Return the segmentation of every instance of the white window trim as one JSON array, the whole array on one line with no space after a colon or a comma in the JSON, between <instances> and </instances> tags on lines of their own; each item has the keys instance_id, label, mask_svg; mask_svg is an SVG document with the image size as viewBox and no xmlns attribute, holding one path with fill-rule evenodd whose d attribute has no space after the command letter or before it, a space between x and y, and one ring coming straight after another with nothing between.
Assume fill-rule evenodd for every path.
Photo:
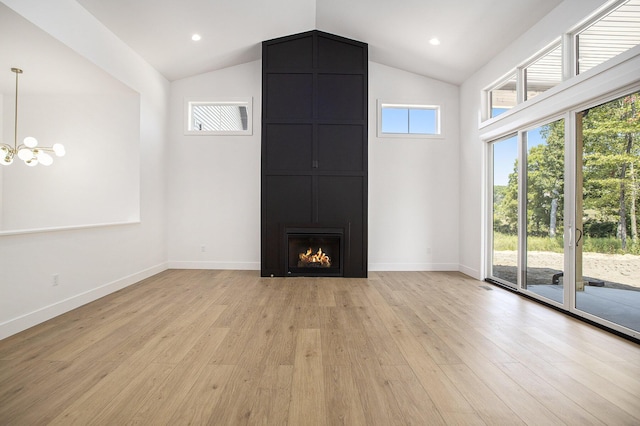
<instances>
[{"instance_id":1,"label":"white window trim","mask_svg":"<svg viewBox=\"0 0 640 426\"><path fill-rule=\"evenodd\" d=\"M562 43L562 38L558 37L548 44L543 48L495 81L484 89L482 94L484 107L482 120L484 121L499 117L491 117L490 93L510 80L515 73L516 81L516 107L526 101L530 101L532 99L525 99L525 79L524 74L526 69L537 61L557 48L565 49ZM561 71L563 78L563 82L565 79L564 62L562 64L563 68ZM562 57L564 61L565 53L563 49Z\"/></svg>"},{"instance_id":2,"label":"white window trim","mask_svg":"<svg viewBox=\"0 0 640 426\"><path fill-rule=\"evenodd\" d=\"M557 48L561 48L561 73L562 79L560 83L565 79L564 65L565 50L562 44L562 37L558 37L526 61L520 64L517 70L521 84L518 88L519 92L518 97L519 103L524 102L534 98L527 99L527 84L525 70L545 56L549 54Z\"/></svg>"},{"instance_id":3,"label":"white window trim","mask_svg":"<svg viewBox=\"0 0 640 426\"><path fill-rule=\"evenodd\" d=\"M589 27L628 1L629 0L609 0L595 10L578 24L570 28L567 32L571 37L575 38L575 36Z\"/></svg>"},{"instance_id":4,"label":"white window trim","mask_svg":"<svg viewBox=\"0 0 640 426\"><path fill-rule=\"evenodd\" d=\"M484 121L494 119L501 116L491 117L491 92L507 83L515 74L516 80L516 104L514 108L522 102L520 98L522 94L521 86L524 87L518 68L514 68L505 74L485 88L482 92L482 100L483 104L481 120ZM502 114L508 113L506 112Z\"/></svg>"},{"instance_id":5,"label":"white window trim","mask_svg":"<svg viewBox=\"0 0 640 426\"><path fill-rule=\"evenodd\" d=\"M377 99L377 137L382 139L387 138L421 139L442 139L445 137L442 123L443 123L443 117L444 105L427 102L396 102ZM382 111L383 107L392 107L414 109L432 109L436 111L437 122L436 123L436 129L437 133L431 134L401 133L390 133L382 132Z\"/></svg>"},{"instance_id":6,"label":"white window trim","mask_svg":"<svg viewBox=\"0 0 640 426\"><path fill-rule=\"evenodd\" d=\"M603 94L622 92L637 84L639 80L637 69L640 69L640 45L639 45L583 73L563 82L528 101L517 105L509 111L495 117L480 122L478 127L483 140L493 139L500 134L506 134L514 130L505 130L547 118L581 103L585 99L593 99Z\"/></svg>"},{"instance_id":7,"label":"white window trim","mask_svg":"<svg viewBox=\"0 0 640 426\"><path fill-rule=\"evenodd\" d=\"M626 0L608 0L579 23L565 31L546 46L524 61L518 64L503 76L484 88L481 93L482 103L481 118L481 128L486 124L490 124L495 120L503 119L513 111L508 111L495 117L491 117L490 104L489 100L491 91L503 84L514 72L516 73L517 103L513 110L519 109L521 104L528 104L546 93L545 92L529 100L525 100L524 87L524 69L552 50L560 44L562 51L562 79L561 86L568 81L575 80L585 73L591 76L592 69L587 70L580 74L577 73L577 59L576 36L628 1ZM602 63L595 66L597 73L614 66L622 60L617 57L613 57ZM629 50L620 54L623 60L628 57ZM639 46L635 46L631 51L636 51ZM557 85L547 91L556 89Z\"/></svg>"},{"instance_id":8,"label":"white window trim","mask_svg":"<svg viewBox=\"0 0 640 426\"><path fill-rule=\"evenodd\" d=\"M193 136L226 136L230 135L241 136L249 136L253 134L253 97L227 97L223 98L209 97L186 97L184 100L184 116L183 121L184 131L184 135ZM208 131L190 130L191 114L191 106L199 104L234 105L247 105L247 129L236 131Z\"/></svg>"}]
</instances>

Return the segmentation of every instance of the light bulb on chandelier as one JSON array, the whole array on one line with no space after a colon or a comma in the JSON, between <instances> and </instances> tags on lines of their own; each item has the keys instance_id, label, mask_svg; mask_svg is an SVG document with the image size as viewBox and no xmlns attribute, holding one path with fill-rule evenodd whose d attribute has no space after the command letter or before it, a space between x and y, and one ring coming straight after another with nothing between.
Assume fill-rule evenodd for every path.
<instances>
[{"instance_id":1,"label":"light bulb on chandelier","mask_svg":"<svg viewBox=\"0 0 640 426\"><path fill-rule=\"evenodd\" d=\"M0 144L0 164L4 165L8 165L12 164L15 156L24 161L27 166L34 166L41 164L47 166L53 164L53 157L49 154L52 153L59 157L65 156L65 150L63 144L57 143L50 147L39 147L38 142L33 136L26 137L19 146L17 142L18 128L18 77L23 71L18 68L11 68L11 71L15 73L16 77L14 135L14 142L13 146L6 144Z\"/></svg>"}]
</instances>

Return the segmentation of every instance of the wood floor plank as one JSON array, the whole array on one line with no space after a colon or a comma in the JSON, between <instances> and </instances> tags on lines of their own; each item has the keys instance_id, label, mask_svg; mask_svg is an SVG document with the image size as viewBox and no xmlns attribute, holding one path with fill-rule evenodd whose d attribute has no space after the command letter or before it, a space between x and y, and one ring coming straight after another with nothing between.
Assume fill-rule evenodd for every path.
<instances>
[{"instance_id":1,"label":"wood floor plank","mask_svg":"<svg viewBox=\"0 0 640 426\"><path fill-rule=\"evenodd\" d=\"M19 424L31 425L48 424L63 411L69 405L93 387L101 380L108 375L118 366L114 363L79 363L55 362L55 364L68 365L68 368L58 369L41 382L34 383L38 391L30 391L26 388L21 400L14 400L15 405L5 399L0 406L0 419L16 417L21 419ZM14 406L19 412L11 413L7 412Z\"/></svg>"},{"instance_id":2,"label":"wood floor plank","mask_svg":"<svg viewBox=\"0 0 640 426\"><path fill-rule=\"evenodd\" d=\"M198 425L207 424L212 420L217 418L215 411L217 404L221 399L235 367L231 365L205 365L202 370L200 376L197 377L189 391L185 394L181 404L169 418L157 424L176 425ZM144 424L153 424L148 422L144 418Z\"/></svg>"},{"instance_id":3,"label":"wood floor plank","mask_svg":"<svg viewBox=\"0 0 640 426\"><path fill-rule=\"evenodd\" d=\"M294 365L267 365L258 387L258 393L252 409L252 414L249 419L248 424L252 425L256 424L265 425L284 425L288 424L290 402L291 398L292 384Z\"/></svg>"},{"instance_id":4,"label":"wood floor plank","mask_svg":"<svg viewBox=\"0 0 640 426\"><path fill-rule=\"evenodd\" d=\"M553 351L551 347L542 344L530 335L519 331L501 332L497 330L478 329L504 350L508 351L529 369L529 373L523 377L513 377L513 379L525 386L529 380L541 380L547 384L538 388L541 392L532 392L533 387L526 387L536 399L547 406L552 412L566 416L574 410L576 419L583 418L587 420L584 424L597 424L601 422L608 424L633 424L638 420L619 407L603 398L599 393L608 389L596 390L572 378L571 371L565 371L557 365L559 361L564 362L568 361L559 353ZM563 405L563 411L553 410L554 405L547 402L549 396L557 393L561 395L558 400L566 399L570 400L572 404ZM551 353L551 357L545 357L545 353ZM530 372L535 372L535 377L531 377ZM500 364L514 366L514 363ZM633 344L626 342L624 346Z\"/></svg>"},{"instance_id":5,"label":"wood floor plank","mask_svg":"<svg viewBox=\"0 0 640 426\"><path fill-rule=\"evenodd\" d=\"M162 384L175 367L174 365L160 364L137 365L130 364L122 366L106 377L80 398L72 403L58 416L52 420L51 425L64 425L105 424L109 423L116 424L123 424L133 417L148 396L151 389Z\"/></svg>"},{"instance_id":6,"label":"wood floor plank","mask_svg":"<svg viewBox=\"0 0 640 426\"><path fill-rule=\"evenodd\" d=\"M413 371L416 377L438 409L441 415L447 423L456 423L482 424L481 420L468 402L424 349L420 343L415 339L404 324L395 314L392 306L379 306L377 312L403 355L407 363Z\"/></svg>"},{"instance_id":7,"label":"wood floor plank","mask_svg":"<svg viewBox=\"0 0 640 426\"><path fill-rule=\"evenodd\" d=\"M204 333L208 330L218 317L226 308L226 306L205 304L194 312L190 312L177 318L170 328L166 329L162 337L162 344L153 350L158 354L153 358L152 362L176 364L189 352Z\"/></svg>"},{"instance_id":8,"label":"wood floor plank","mask_svg":"<svg viewBox=\"0 0 640 426\"><path fill-rule=\"evenodd\" d=\"M323 362L326 366L350 366L351 360L348 348L350 344L348 340L345 331L341 329L329 329L323 331L321 334L321 343Z\"/></svg>"},{"instance_id":9,"label":"wood floor plank","mask_svg":"<svg viewBox=\"0 0 640 426\"><path fill-rule=\"evenodd\" d=\"M130 424L335 425L480 424L640 424L640 346L519 296L455 272L370 272L368 279L316 278L261 278L253 271L168 270L0 342L0 424Z\"/></svg>"},{"instance_id":10,"label":"wood floor plank","mask_svg":"<svg viewBox=\"0 0 640 426\"><path fill-rule=\"evenodd\" d=\"M171 418L180 408L184 403L185 398L189 395L191 390L199 380L207 366L210 356L209 352L217 347L224 338L229 329L214 328L205 333L184 358L184 362L177 365L171 372L165 382L151 390L147 399L143 402L129 422L133 424L161 424Z\"/></svg>"},{"instance_id":11,"label":"wood floor plank","mask_svg":"<svg viewBox=\"0 0 640 426\"><path fill-rule=\"evenodd\" d=\"M451 329L447 334L442 336L444 342L450 346L460 348L458 355L469 372L474 372L470 379L481 381L486 390L500 399L524 424L540 423L552 425L564 423L534 397L528 393L526 388L518 384L502 371L495 363L517 363L516 359L506 353L496 356L496 349L502 350L497 346L477 333L471 328L469 333L463 334ZM497 404L488 404L493 408ZM444 330L438 330L441 334Z\"/></svg>"},{"instance_id":12,"label":"wood floor plank","mask_svg":"<svg viewBox=\"0 0 640 426\"><path fill-rule=\"evenodd\" d=\"M402 414L405 424L420 425L442 425L447 424L431 399L417 379L413 371L409 366L397 365L392 366L388 365L382 367L390 387Z\"/></svg>"},{"instance_id":13,"label":"wood floor plank","mask_svg":"<svg viewBox=\"0 0 640 426\"><path fill-rule=\"evenodd\" d=\"M357 390L364 413L366 424L371 425L398 425L403 424L404 420L401 410L390 386L384 374L383 368L373 359L358 359L352 363L352 372Z\"/></svg>"},{"instance_id":14,"label":"wood floor plank","mask_svg":"<svg viewBox=\"0 0 640 426\"><path fill-rule=\"evenodd\" d=\"M586 411L553 386L544 380L524 365L520 363L505 363L497 365L513 380L516 380L532 395L565 424L594 425L604 425L604 423Z\"/></svg>"},{"instance_id":15,"label":"wood floor plank","mask_svg":"<svg viewBox=\"0 0 640 426\"><path fill-rule=\"evenodd\" d=\"M291 400L289 411L289 424L325 425L326 409L324 397L324 375L322 363L322 355L320 329L300 329L298 333L296 344L296 354L293 369ZM307 413L315 413L311 418Z\"/></svg>"},{"instance_id":16,"label":"wood floor plank","mask_svg":"<svg viewBox=\"0 0 640 426\"><path fill-rule=\"evenodd\" d=\"M319 283L318 288L318 305L322 307L335 307L336 303L334 290L336 286L333 279L328 279L323 282Z\"/></svg>"},{"instance_id":17,"label":"wood floor plank","mask_svg":"<svg viewBox=\"0 0 640 426\"><path fill-rule=\"evenodd\" d=\"M383 320L377 314L376 310L370 307L362 307L354 311L358 317L357 321L363 325L364 332L368 336L371 349L373 351L371 355L375 357L380 365L407 365L407 362L400 350L393 340L388 330L385 328Z\"/></svg>"},{"instance_id":18,"label":"wood floor plank","mask_svg":"<svg viewBox=\"0 0 640 426\"><path fill-rule=\"evenodd\" d=\"M483 381L479 379L475 373L466 364L456 364L454 365L442 365L441 367L449 378L460 392L464 395L474 409L488 425L498 424L521 425L525 424L514 411L509 408L496 394L489 389Z\"/></svg>"},{"instance_id":19,"label":"wood floor plank","mask_svg":"<svg viewBox=\"0 0 640 426\"><path fill-rule=\"evenodd\" d=\"M422 319L419 315L413 308L406 306L398 306L393 308L393 312L401 319L407 328L412 334L416 340L418 340L424 349L430 356L436 364L458 364L462 362L454 350L447 345Z\"/></svg>"},{"instance_id":20,"label":"wood floor plank","mask_svg":"<svg viewBox=\"0 0 640 426\"><path fill-rule=\"evenodd\" d=\"M247 425L253 415L253 411L255 400L260 388L259 385L266 370L266 366L261 364L256 364L252 365L235 365L227 382L207 422L208 424L237 425Z\"/></svg>"},{"instance_id":21,"label":"wood floor plank","mask_svg":"<svg viewBox=\"0 0 640 426\"><path fill-rule=\"evenodd\" d=\"M327 416L327 424L332 425L340 425L349 426L366 425L366 417L361 403L350 365L325 364L324 373L325 400Z\"/></svg>"}]
</instances>

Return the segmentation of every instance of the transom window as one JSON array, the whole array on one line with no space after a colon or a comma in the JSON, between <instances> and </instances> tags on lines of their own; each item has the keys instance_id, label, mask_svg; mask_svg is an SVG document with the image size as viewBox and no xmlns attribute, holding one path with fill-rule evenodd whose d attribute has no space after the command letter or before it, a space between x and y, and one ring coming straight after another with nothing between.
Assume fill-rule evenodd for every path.
<instances>
[{"instance_id":1,"label":"transom window","mask_svg":"<svg viewBox=\"0 0 640 426\"><path fill-rule=\"evenodd\" d=\"M556 44L548 53L544 53L530 64L524 68L524 88L525 100L530 99L562 82L562 49L560 44Z\"/></svg>"},{"instance_id":2,"label":"transom window","mask_svg":"<svg viewBox=\"0 0 640 426\"><path fill-rule=\"evenodd\" d=\"M396 136L431 137L441 135L441 107L437 105L411 104L405 104L385 103L379 102L379 116L378 137Z\"/></svg>"},{"instance_id":3,"label":"transom window","mask_svg":"<svg viewBox=\"0 0 640 426\"><path fill-rule=\"evenodd\" d=\"M582 73L595 66L632 48L640 43L640 0L628 0L575 34L576 56L576 74Z\"/></svg>"},{"instance_id":4,"label":"transom window","mask_svg":"<svg viewBox=\"0 0 640 426\"><path fill-rule=\"evenodd\" d=\"M517 105L517 76L515 72L510 75L495 87L489 91L489 117L495 117L507 111Z\"/></svg>"},{"instance_id":5,"label":"transom window","mask_svg":"<svg viewBox=\"0 0 640 426\"><path fill-rule=\"evenodd\" d=\"M251 98L244 98L240 99L211 100L193 99L185 99L185 134L190 135L252 135L252 119L251 114L252 106L252 102Z\"/></svg>"},{"instance_id":6,"label":"transom window","mask_svg":"<svg viewBox=\"0 0 640 426\"><path fill-rule=\"evenodd\" d=\"M556 86L563 80L584 72L640 44L640 0L619 0L610 3L607 7L575 28L568 30L562 44L557 41L539 52L530 59L520 64L503 78L494 83L485 90L485 105L482 118L492 118L504 113L517 105L530 99Z\"/></svg>"}]
</instances>

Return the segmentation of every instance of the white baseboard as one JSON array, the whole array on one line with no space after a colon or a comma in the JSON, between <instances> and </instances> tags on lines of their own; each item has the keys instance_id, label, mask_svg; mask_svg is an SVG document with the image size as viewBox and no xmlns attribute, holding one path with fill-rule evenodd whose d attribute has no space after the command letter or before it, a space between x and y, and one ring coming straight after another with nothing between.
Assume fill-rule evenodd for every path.
<instances>
[{"instance_id":1,"label":"white baseboard","mask_svg":"<svg viewBox=\"0 0 640 426\"><path fill-rule=\"evenodd\" d=\"M119 279L44 307L37 310L9 320L0 324L0 340L15 334L86 304L159 273L167 269L167 264L163 263Z\"/></svg>"},{"instance_id":2,"label":"white baseboard","mask_svg":"<svg viewBox=\"0 0 640 426\"><path fill-rule=\"evenodd\" d=\"M463 265L459 265L459 272L469 276L478 280L482 280L483 278L479 270L468 267Z\"/></svg>"},{"instance_id":3,"label":"white baseboard","mask_svg":"<svg viewBox=\"0 0 640 426\"><path fill-rule=\"evenodd\" d=\"M255 270L259 271L261 268L260 262L230 262L208 261L168 261L168 269L201 269L224 270Z\"/></svg>"},{"instance_id":4,"label":"white baseboard","mask_svg":"<svg viewBox=\"0 0 640 426\"><path fill-rule=\"evenodd\" d=\"M369 263L368 268L369 271L459 271L459 265L452 263Z\"/></svg>"}]
</instances>

